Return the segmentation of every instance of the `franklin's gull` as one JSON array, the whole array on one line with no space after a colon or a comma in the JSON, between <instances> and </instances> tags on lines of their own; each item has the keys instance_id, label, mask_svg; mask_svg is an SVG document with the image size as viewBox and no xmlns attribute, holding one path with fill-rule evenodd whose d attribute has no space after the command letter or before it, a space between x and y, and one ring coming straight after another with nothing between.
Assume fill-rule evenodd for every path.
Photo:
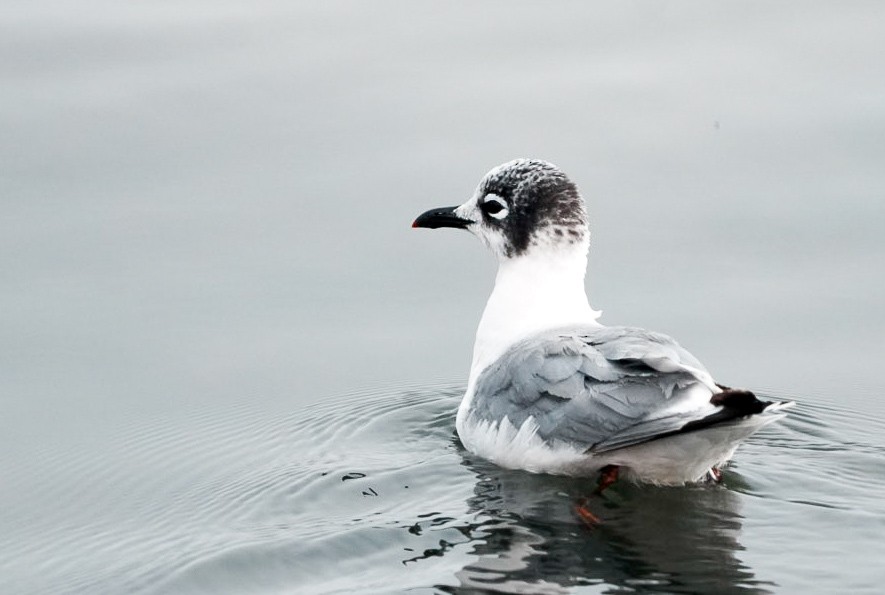
<instances>
[{"instance_id":1,"label":"franklin's gull","mask_svg":"<svg viewBox=\"0 0 885 595\"><path fill-rule=\"evenodd\" d=\"M465 229L479 238L498 258L498 271L494 287L479 324L467 388L457 414L456 429L466 449L501 466L537 472L583 476L600 474L600 491L619 477L656 484L676 485L720 478L720 467L730 459L740 442L767 424L778 419L792 402L765 402L748 391L732 389L716 383L703 365L669 336L638 328L602 325L588 302L584 286L590 235L585 204L574 183L558 167L541 160L519 159L495 167L482 179L471 199L459 206L428 210L415 220L412 227Z\"/></svg>"}]
</instances>

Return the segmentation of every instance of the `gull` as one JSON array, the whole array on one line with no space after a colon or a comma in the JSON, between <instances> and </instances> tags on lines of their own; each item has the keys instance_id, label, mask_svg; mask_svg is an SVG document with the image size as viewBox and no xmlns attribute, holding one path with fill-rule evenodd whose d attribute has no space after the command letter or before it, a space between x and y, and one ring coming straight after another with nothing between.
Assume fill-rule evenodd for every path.
<instances>
[{"instance_id":1,"label":"gull","mask_svg":"<svg viewBox=\"0 0 885 595\"><path fill-rule=\"evenodd\" d=\"M751 392L719 385L697 359L668 335L627 326L605 326L598 321L600 313L590 307L584 286L590 235L585 203L575 184L556 166L543 160L519 159L495 167L483 177L471 198L459 206L432 209L421 214L411 226L418 228L452 228L470 231L488 247L499 262L495 284L478 326L467 388L456 415L456 429L465 449L498 465L532 472L578 476L599 476L597 494L621 477L640 483L679 485L720 479L722 466L731 459L739 443L767 424L785 416L783 410L795 403L761 401ZM596 519L586 510L585 519Z\"/></svg>"}]
</instances>

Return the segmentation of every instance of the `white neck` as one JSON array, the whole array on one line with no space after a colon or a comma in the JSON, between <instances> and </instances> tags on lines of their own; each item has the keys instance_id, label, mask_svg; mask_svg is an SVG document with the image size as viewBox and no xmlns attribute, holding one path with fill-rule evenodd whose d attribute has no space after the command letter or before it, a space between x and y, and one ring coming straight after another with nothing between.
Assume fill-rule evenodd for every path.
<instances>
[{"instance_id":1,"label":"white neck","mask_svg":"<svg viewBox=\"0 0 885 595\"><path fill-rule=\"evenodd\" d=\"M562 246L549 250L540 247L533 253L513 258L501 258L494 288L485 308L477 333L469 383L472 387L480 372L497 359L514 343L530 335L543 330L573 324L595 324L599 313L591 309L585 291L584 284L587 262L587 243L580 243L572 251L563 250Z\"/></svg>"}]
</instances>

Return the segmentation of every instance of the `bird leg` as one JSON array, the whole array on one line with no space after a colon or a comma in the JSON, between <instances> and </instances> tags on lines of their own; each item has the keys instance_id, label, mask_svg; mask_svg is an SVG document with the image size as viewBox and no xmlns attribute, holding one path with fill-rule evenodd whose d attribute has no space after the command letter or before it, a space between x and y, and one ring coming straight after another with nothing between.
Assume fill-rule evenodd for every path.
<instances>
[{"instance_id":1,"label":"bird leg","mask_svg":"<svg viewBox=\"0 0 885 595\"><path fill-rule=\"evenodd\" d=\"M601 495L603 491L609 487L618 480L620 467L616 465L607 465L601 469L596 488L593 493L596 495Z\"/></svg>"},{"instance_id":2,"label":"bird leg","mask_svg":"<svg viewBox=\"0 0 885 595\"><path fill-rule=\"evenodd\" d=\"M708 472L712 480L716 483L720 483L722 480L722 470L715 466L710 468L709 472Z\"/></svg>"},{"instance_id":3,"label":"bird leg","mask_svg":"<svg viewBox=\"0 0 885 595\"><path fill-rule=\"evenodd\" d=\"M592 494L598 496L606 489L618 480L619 472L619 466L615 465L607 465L601 469L596 488ZM603 522L589 510L587 498L580 498L575 505L575 511L579 518L589 527L595 527Z\"/></svg>"},{"instance_id":4,"label":"bird leg","mask_svg":"<svg viewBox=\"0 0 885 595\"><path fill-rule=\"evenodd\" d=\"M591 528L601 524L601 520L588 509L588 498L582 497L575 503L575 512L578 516L587 526Z\"/></svg>"}]
</instances>

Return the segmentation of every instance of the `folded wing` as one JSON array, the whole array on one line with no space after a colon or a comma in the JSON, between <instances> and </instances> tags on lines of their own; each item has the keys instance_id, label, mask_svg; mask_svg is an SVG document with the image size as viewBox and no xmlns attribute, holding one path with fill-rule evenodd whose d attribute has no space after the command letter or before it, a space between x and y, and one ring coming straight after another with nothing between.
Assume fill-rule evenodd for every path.
<instances>
[{"instance_id":1,"label":"folded wing","mask_svg":"<svg viewBox=\"0 0 885 595\"><path fill-rule=\"evenodd\" d=\"M478 377L470 413L477 421L495 421L506 417L517 428L530 418L536 423L538 435L547 442L564 442L591 452L604 452L648 441L735 417L709 400L717 388L709 374L697 360L668 336L630 327L590 327L541 333L514 346Z\"/></svg>"}]
</instances>

